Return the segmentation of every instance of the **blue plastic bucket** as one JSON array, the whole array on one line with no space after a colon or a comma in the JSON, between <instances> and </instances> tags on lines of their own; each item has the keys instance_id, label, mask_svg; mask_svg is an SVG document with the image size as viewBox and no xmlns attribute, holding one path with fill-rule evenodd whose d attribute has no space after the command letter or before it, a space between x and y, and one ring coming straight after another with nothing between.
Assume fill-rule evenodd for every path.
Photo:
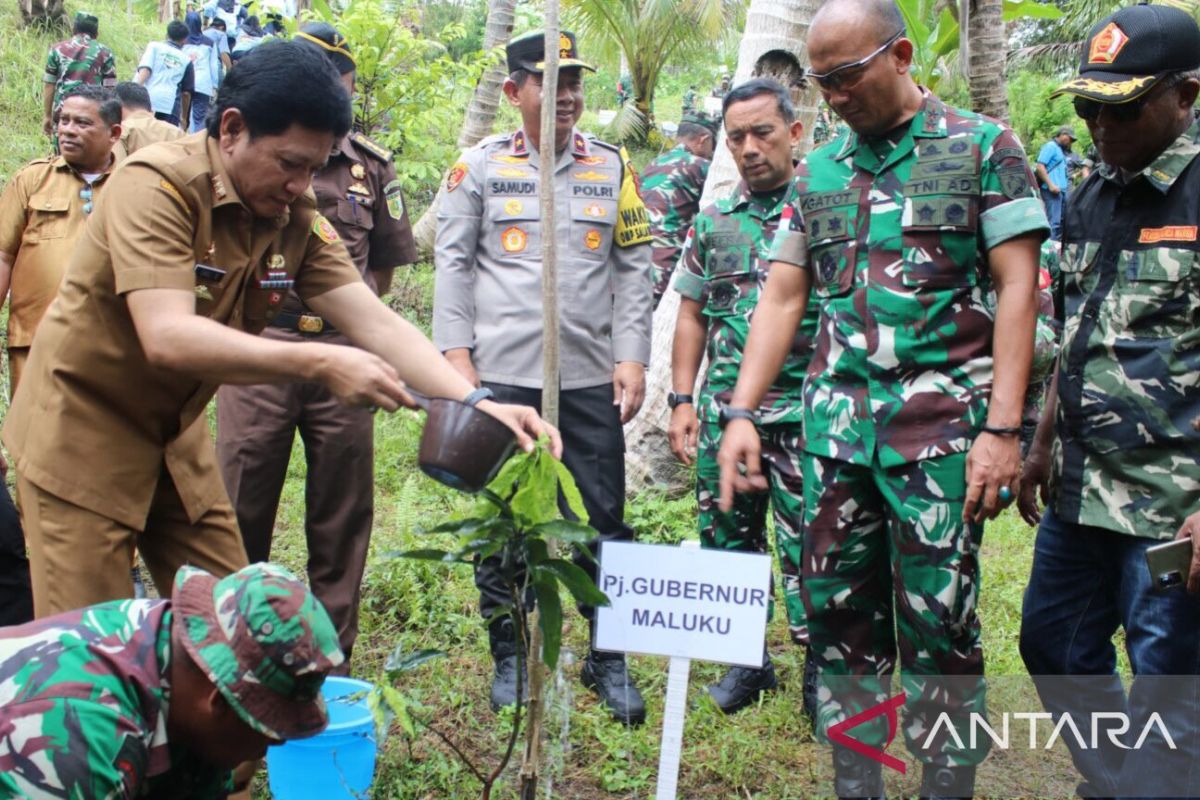
<instances>
[{"instance_id":1,"label":"blue plastic bucket","mask_svg":"<svg viewBox=\"0 0 1200 800\"><path fill-rule=\"evenodd\" d=\"M322 692L328 708L329 724L323 732L312 738L291 741L268 749L267 760L269 787L275 800L332 800L365 798L372 782L377 748L373 717L367 705L367 694L374 687L369 682L344 677L330 676L324 682Z\"/></svg>"}]
</instances>

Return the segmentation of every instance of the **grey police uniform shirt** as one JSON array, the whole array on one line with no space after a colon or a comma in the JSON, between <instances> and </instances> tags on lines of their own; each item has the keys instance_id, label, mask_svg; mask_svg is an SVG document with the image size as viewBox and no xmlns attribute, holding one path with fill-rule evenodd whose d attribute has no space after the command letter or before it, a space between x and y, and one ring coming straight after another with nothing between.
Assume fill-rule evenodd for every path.
<instances>
[{"instance_id":1,"label":"grey police uniform shirt","mask_svg":"<svg viewBox=\"0 0 1200 800\"><path fill-rule=\"evenodd\" d=\"M541 389L543 373L542 238L539 197L539 154L522 131L488 138L462 155L449 174L438 214L433 341L442 351L467 347L482 381ZM636 176L623 150L573 132L572 141L555 163L556 223L559 292L561 389L570 390L611 383L615 363L629 361L649 364L652 321L652 288L648 217L637 190Z\"/></svg>"}]
</instances>

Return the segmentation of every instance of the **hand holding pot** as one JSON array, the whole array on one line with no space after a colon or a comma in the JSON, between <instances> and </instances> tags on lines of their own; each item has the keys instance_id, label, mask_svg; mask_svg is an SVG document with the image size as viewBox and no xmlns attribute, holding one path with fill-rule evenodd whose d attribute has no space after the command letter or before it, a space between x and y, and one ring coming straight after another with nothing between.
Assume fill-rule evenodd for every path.
<instances>
[{"instance_id":1,"label":"hand holding pot","mask_svg":"<svg viewBox=\"0 0 1200 800\"><path fill-rule=\"evenodd\" d=\"M551 444L550 449L555 458L562 458L562 440L558 430L540 417L532 407L512 404L502 404L489 400L482 400L475 406L499 420L512 430L517 438L518 444L526 453L533 450L535 440L542 434L549 436Z\"/></svg>"},{"instance_id":2,"label":"hand holding pot","mask_svg":"<svg viewBox=\"0 0 1200 800\"><path fill-rule=\"evenodd\" d=\"M358 348L332 345L319 345L323 348L316 361L316 379L327 387L341 402L352 405L380 408L389 411L396 411L400 406L415 407L416 403L405 390L405 385L394 368L378 356Z\"/></svg>"}]
</instances>

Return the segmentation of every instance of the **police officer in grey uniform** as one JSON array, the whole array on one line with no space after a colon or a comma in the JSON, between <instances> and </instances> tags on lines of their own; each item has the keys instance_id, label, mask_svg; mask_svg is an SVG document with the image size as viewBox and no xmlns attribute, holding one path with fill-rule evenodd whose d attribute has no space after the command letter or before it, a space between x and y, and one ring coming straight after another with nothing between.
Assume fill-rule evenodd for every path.
<instances>
[{"instance_id":1,"label":"police officer in grey uniform","mask_svg":"<svg viewBox=\"0 0 1200 800\"><path fill-rule=\"evenodd\" d=\"M591 522L602 540L630 540L634 533L624 522L624 443L622 425L638 412L644 395L644 370L650 355L652 296L648 217L637 190L636 175L623 149L586 137L574 128L583 110L582 69L593 69L579 59L573 34L564 31L558 41L560 60L554 160L561 334L561 428L564 440L564 462L577 481ZM540 128L544 35L538 31L511 41L506 51L510 75L503 86L506 99L522 113L523 129L489 138L464 153L450 171L438 217L435 260L434 342L468 379L493 391L499 400L540 406L543 371L542 358L541 241L545 233L539 218ZM580 675L619 721L638 725L646 715L642 698L629 679L623 655L589 651ZM495 672L491 696L493 709L515 702L517 681L514 632L510 618L492 622L489 629ZM510 601L493 562L487 560L477 565L476 578L485 619ZM578 553L575 561L595 577L595 563ZM579 609L590 621L592 609Z\"/></svg>"}]
</instances>

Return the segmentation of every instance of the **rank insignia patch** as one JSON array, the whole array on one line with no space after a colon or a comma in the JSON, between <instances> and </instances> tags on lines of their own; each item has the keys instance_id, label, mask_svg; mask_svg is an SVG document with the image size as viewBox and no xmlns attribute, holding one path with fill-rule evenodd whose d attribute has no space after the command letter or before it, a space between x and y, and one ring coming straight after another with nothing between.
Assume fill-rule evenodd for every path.
<instances>
[{"instance_id":1,"label":"rank insignia patch","mask_svg":"<svg viewBox=\"0 0 1200 800\"><path fill-rule=\"evenodd\" d=\"M364 168L361 164L355 163L351 165L350 170L352 177L357 180L361 180L365 178L366 173Z\"/></svg>"}]
</instances>

